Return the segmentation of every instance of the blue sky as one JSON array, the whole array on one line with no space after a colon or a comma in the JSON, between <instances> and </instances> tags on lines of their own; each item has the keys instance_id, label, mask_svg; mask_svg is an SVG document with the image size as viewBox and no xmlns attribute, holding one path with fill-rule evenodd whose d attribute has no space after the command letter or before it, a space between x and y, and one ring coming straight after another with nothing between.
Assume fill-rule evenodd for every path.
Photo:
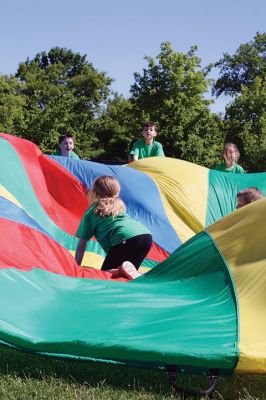
<instances>
[{"instance_id":1,"label":"blue sky","mask_svg":"<svg viewBox=\"0 0 266 400\"><path fill-rule=\"evenodd\" d=\"M8 74L16 72L19 63L32 58L40 51L49 51L53 46L65 47L86 56L96 69L106 72L113 80L112 89L128 97L131 84L134 82L134 72L140 72L148 65L144 60L145 55L156 57L160 51L161 42L169 41L176 52L188 52L192 45L198 45L197 55L201 58L203 66L220 59L225 52L233 54L241 44L251 41L257 32L266 32L266 0L195 0L44 0L1 0L1 11L0 74ZM225 103L231 99L215 100L212 110L216 112L223 112Z\"/></svg>"}]
</instances>

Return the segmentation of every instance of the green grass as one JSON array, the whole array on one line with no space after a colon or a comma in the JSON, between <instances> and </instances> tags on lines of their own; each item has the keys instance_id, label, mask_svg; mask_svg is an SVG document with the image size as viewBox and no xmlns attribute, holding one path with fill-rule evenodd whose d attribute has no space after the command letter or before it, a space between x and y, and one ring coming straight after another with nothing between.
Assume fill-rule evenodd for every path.
<instances>
[{"instance_id":1,"label":"green grass","mask_svg":"<svg viewBox=\"0 0 266 400\"><path fill-rule=\"evenodd\" d=\"M129 400L171 400L175 399L184 400L192 399L192 397L176 396L170 387L163 372L157 371L122 367L111 365L60 360L36 356L1 347L0 352L0 399L11 400L31 400L35 399L46 400ZM234 376L220 379L213 397L217 400L266 400L266 376ZM197 384L206 382L197 377L183 376L177 384L183 384L190 388Z\"/></svg>"}]
</instances>

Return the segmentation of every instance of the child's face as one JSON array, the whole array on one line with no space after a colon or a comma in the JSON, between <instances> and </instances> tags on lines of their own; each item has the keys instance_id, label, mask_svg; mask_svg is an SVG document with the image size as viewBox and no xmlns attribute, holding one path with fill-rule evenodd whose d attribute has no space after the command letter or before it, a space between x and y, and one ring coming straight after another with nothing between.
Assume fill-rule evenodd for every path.
<instances>
[{"instance_id":1,"label":"child's face","mask_svg":"<svg viewBox=\"0 0 266 400\"><path fill-rule=\"evenodd\" d=\"M234 147L230 146L229 146L224 153L224 155L223 155L225 160L227 161L236 163L237 157L237 151Z\"/></svg>"},{"instance_id":2,"label":"child's face","mask_svg":"<svg viewBox=\"0 0 266 400\"><path fill-rule=\"evenodd\" d=\"M74 148L74 142L72 138L64 138L64 140L60 143L59 147L60 147L62 153L64 154L64 153L72 151Z\"/></svg>"},{"instance_id":3,"label":"child's face","mask_svg":"<svg viewBox=\"0 0 266 400\"><path fill-rule=\"evenodd\" d=\"M148 141L152 140L157 134L157 133L154 126L145 126L142 132L143 137L145 142Z\"/></svg>"}]
</instances>

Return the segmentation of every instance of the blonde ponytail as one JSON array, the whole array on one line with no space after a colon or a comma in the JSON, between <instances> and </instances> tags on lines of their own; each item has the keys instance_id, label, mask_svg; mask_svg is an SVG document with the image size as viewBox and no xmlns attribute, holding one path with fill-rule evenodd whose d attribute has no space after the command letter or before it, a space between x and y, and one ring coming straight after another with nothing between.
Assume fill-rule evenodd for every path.
<instances>
[{"instance_id":1,"label":"blonde ponytail","mask_svg":"<svg viewBox=\"0 0 266 400\"><path fill-rule=\"evenodd\" d=\"M126 209L124 202L118 197L114 198L102 198L97 200L96 202L95 213L100 215L101 216L105 217L106 216L110 216L114 217L118 215L120 213L125 211Z\"/></svg>"}]
</instances>

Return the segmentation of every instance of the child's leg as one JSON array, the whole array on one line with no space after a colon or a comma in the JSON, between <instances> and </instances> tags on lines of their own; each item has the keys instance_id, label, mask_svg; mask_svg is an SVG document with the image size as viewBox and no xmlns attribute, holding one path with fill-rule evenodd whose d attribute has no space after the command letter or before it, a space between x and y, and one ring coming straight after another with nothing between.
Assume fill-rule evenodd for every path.
<instances>
[{"instance_id":1,"label":"child's leg","mask_svg":"<svg viewBox=\"0 0 266 400\"><path fill-rule=\"evenodd\" d=\"M127 260L126 255L126 250L124 244L120 244L112 247L111 248L107 254L105 259L101 268L103 270L117 269L123 262Z\"/></svg>"},{"instance_id":2,"label":"child's leg","mask_svg":"<svg viewBox=\"0 0 266 400\"><path fill-rule=\"evenodd\" d=\"M139 268L142 262L147 255L152 245L152 236L149 234L142 234L144 235L139 235L130 239L126 241L127 247L127 256L126 260L131 262L136 268L137 269Z\"/></svg>"},{"instance_id":3,"label":"child's leg","mask_svg":"<svg viewBox=\"0 0 266 400\"><path fill-rule=\"evenodd\" d=\"M127 240L120 244L111 248L107 255L101 268L103 270L107 270L117 268L125 261L129 261L138 269L144 259L148 253L151 247L152 243L152 236L149 234L145 234L143 235L139 235Z\"/></svg>"}]
</instances>

